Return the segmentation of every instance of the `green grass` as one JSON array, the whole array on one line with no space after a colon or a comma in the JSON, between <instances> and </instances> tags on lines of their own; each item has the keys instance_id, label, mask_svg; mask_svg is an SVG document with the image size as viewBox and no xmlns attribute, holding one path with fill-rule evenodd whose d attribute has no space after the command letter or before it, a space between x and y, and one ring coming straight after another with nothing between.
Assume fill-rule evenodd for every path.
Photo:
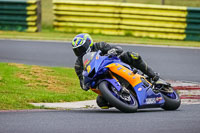
<instances>
[{"instance_id":1,"label":"green grass","mask_svg":"<svg viewBox=\"0 0 200 133\"><path fill-rule=\"evenodd\" d=\"M49 67L33 66L20 64L8 63L0 63L0 110L23 109L31 109L38 108L31 105L28 103L49 102L63 102L78 101L94 99L96 96L96 94L90 91L86 92L82 90L79 85L79 81L75 74L74 69L70 68Z\"/></svg>"},{"instance_id":2,"label":"green grass","mask_svg":"<svg viewBox=\"0 0 200 133\"><path fill-rule=\"evenodd\" d=\"M118 43L137 44L147 44L156 45L175 46L181 46L196 47L200 47L200 42L192 41L184 41L174 40L156 39L144 38L140 38L129 36L117 36L99 35L91 34L91 35L95 42L104 41L110 43ZM44 30L38 33L28 33L24 32L8 31L0 31L0 38L5 39L20 39L39 40L50 40L67 41L71 41L72 39L76 34L77 33L64 33L60 32L52 31L52 29L45 28Z\"/></svg>"}]
</instances>

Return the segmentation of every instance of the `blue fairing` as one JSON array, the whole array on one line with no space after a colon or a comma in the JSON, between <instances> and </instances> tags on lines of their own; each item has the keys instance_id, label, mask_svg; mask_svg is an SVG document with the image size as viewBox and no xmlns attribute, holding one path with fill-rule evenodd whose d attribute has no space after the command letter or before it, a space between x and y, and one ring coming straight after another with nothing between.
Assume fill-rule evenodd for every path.
<instances>
[{"instance_id":1,"label":"blue fairing","mask_svg":"<svg viewBox=\"0 0 200 133\"><path fill-rule=\"evenodd\" d=\"M110 83L119 91L121 90L121 87L119 83L116 79L104 79L104 81L108 81Z\"/></svg>"},{"instance_id":2,"label":"blue fairing","mask_svg":"<svg viewBox=\"0 0 200 133\"><path fill-rule=\"evenodd\" d=\"M122 62L121 61L118 57L112 57L104 56L100 56L100 53L102 52L99 51L95 53L92 57L92 59L90 59L90 63L89 64L84 67L86 67L90 66L91 68L90 72L88 73L87 71L83 71L84 81L84 83L87 83L93 80L94 80L95 77L99 77L97 76L100 75L104 72L101 70L105 69L105 65L106 66L113 63L118 63L124 65L122 66L126 66L126 67L131 69L130 66L129 66L126 64ZM93 73L95 73L92 77L88 76L94 71L96 71Z\"/></svg>"},{"instance_id":3,"label":"blue fairing","mask_svg":"<svg viewBox=\"0 0 200 133\"><path fill-rule=\"evenodd\" d=\"M84 84L87 85L89 84L89 87L94 87L99 83L97 82L105 81L105 80L114 86L119 93L121 90L121 86L119 82L115 79L103 78L105 79L99 79L99 75L103 75L109 70L106 66L113 63L118 64L120 64L131 70L130 66L122 62L118 57L114 57L102 56L100 54L101 52L99 51L97 52L93 52L89 53L83 57L83 61L85 69L83 72L84 80ZM150 83L149 86L145 86L143 82L142 82L138 84L133 88L137 96L138 104L139 108L150 107L156 107L161 106L165 103L164 98L163 98L161 93L153 93Z\"/></svg>"},{"instance_id":4,"label":"blue fairing","mask_svg":"<svg viewBox=\"0 0 200 133\"><path fill-rule=\"evenodd\" d=\"M151 87L144 87L143 83L142 83L138 84L138 85L134 87L135 93L136 91L138 101L139 107L142 107L140 108L151 105L153 106L151 107L156 106L161 106L163 105L165 101L164 98L163 98L161 93L155 93L153 92Z\"/></svg>"}]
</instances>

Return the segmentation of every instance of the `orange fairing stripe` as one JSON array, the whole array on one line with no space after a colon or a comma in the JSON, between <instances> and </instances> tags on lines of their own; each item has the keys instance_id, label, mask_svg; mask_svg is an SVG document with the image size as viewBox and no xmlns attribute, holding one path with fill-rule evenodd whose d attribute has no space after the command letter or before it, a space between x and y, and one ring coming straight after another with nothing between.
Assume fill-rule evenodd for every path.
<instances>
[{"instance_id":1,"label":"orange fairing stripe","mask_svg":"<svg viewBox=\"0 0 200 133\"><path fill-rule=\"evenodd\" d=\"M119 64L115 63L114 63L112 64L111 64L107 66L105 66L111 70L109 71L111 71L116 74L125 79L134 87L140 83L142 82L140 78L142 77L142 76L138 74L134 74L132 71L125 67Z\"/></svg>"}]
</instances>

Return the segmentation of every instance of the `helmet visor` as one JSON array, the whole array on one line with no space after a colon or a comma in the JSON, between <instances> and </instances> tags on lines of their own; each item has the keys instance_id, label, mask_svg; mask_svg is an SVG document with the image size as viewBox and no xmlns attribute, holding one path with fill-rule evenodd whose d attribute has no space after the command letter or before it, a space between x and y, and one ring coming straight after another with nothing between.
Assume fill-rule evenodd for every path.
<instances>
[{"instance_id":1,"label":"helmet visor","mask_svg":"<svg viewBox=\"0 0 200 133\"><path fill-rule=\"evenodd\" d=\"M79 56L83 56L86 52L88 50L90 43L88 39L85 43L85 44L82 45L76 48L73 48L73 50L75 54L75 55L79 57Z\"/></svg>"}]
</instances>

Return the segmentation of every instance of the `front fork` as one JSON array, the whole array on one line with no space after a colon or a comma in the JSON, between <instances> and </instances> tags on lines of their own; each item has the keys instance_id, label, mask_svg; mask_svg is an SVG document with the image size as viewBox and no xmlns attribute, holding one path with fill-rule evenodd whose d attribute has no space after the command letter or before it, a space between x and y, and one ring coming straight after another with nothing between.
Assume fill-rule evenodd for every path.
<instances>
[{"instance_id":1,"label":"front fork","mask_svg":"<svg viewBox=\"0 0 200 133\"><path fill-rule=\"evenodd\" d=\"M113 92L117 95L118 95L123 99L125 97L131 96L130 95L129 89L128 91L124 86L121 85L119 81L112 73L112 72L109 71L110 78L103 79L99 81L96 85L98 85L100 82L105 81L106 81L111 84L111 88ZM101 96L101 93L98 88L90 88L91 90Z\"/></svg>"},{"instance_id":2,"label":"front fork","mask_svg":"<svg viewBox=\"0 0 200 133\"><path fill-rule=\"evenodd\" d=\"M121 92L122 87L121 86L119 82L118 82L116 78L111 78L113 79L105 79L101 80L96 84L98 84L103 81L107 81L109 83L115 88L116 88L117 93L118 92ZM91 90L101 96L101 93L99 89L97 88L90 88Z\"/></svg>"}]
</instances>

